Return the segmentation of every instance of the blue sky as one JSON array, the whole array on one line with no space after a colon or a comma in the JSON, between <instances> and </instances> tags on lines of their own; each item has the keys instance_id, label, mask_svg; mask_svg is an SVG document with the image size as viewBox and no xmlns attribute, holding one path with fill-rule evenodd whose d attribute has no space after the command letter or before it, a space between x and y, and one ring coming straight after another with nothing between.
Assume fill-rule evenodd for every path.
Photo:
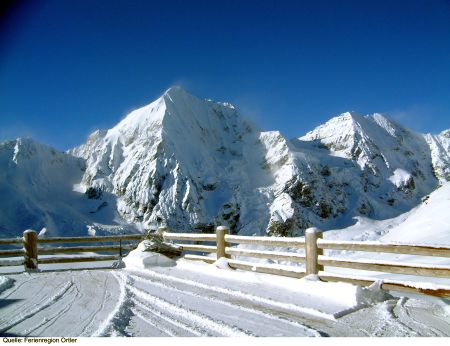
<instances>
[{"instance_id":1,"label":"blue sky","mask_svg":"<svg viewBox=\"0 0 450 346\"><path fill-rule=\"evenodd\" d=\"M28 136L63 150L82 143L90 132L98 128L110 128L131 110L151 102L172 85L181 85L198 97L231 102L264 130L279 130L288 137L300 136L337 114L351 110L361 113L385 112L414 130L435 133L450 127L450 2L442 0L414 1L348 1L281 1L226 0L221 1L81 0L36 0L17 2L15 6L3 6L0 28L0 140Z\"/></svg>"}]
</instances>

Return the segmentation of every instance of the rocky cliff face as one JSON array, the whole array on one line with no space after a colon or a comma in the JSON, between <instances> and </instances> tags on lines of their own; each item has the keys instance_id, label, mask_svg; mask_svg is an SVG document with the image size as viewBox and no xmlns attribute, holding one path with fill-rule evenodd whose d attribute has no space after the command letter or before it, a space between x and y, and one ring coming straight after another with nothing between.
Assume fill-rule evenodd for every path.
<instances>
[{"instance_id":1,"label":"rocky cliff face","mask_svg":"<svg viewBox=\"0 0 450 346\"><path fill-rule=\"evenodd\" d=\"M49 154L34 153L29 160L30 167L40 164L43 170L53 170L58 177L54 179L54 184L79 194L79 203L72 203L72 212L70 218L92 230L108 231L107 224L147 228L165 224L176 231L209 230L215 225L227 223L235 234L301 235L305 228L313 225L327 229L349 225L356 214L380 219L394 216L410 209L442 182L450 179L450 140L444 131L439 135L424 135L412 132L384 116L377 114L363 117L353 113L343 113L300 138L289 140L276 131L261 132L239 115L231 104L201 100L177 87L170 89L156 101L131 113L112 129L91 133L86 143L66 153L58 153L62 166L54 170L49 163ZM10 167L14 161L12 151L0 149L1 166ZM19 189L11 184L11 177L4 176L1 186L13 195ZM58 221L54 228L63 231L68 226ZM45 203L52 205L51 199L42 191ZM6 142L0 148L13 147L14 142ZM94 219L104 213L102 223ZM24 200L27 196L19 196L16 203ZM39 225L48 225L43 217ZM3 223L7 215L0 218Z\"/></svg>"}]
</instances>

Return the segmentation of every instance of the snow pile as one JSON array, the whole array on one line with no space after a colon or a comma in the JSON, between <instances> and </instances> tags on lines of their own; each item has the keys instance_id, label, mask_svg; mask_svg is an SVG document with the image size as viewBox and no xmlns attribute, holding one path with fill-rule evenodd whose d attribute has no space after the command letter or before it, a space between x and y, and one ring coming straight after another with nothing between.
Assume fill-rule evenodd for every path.
<instances>
[{"instance_id":1,"label":"snow pile","mask_svg":"<svg viewBox=\"0 0 450 346\"><path fill-rule=\"evenodd\" d=\"M184 277L189 277L198 282L195 286L203 287L200 282L209 282L214 283L217 279L244 284L249 287L253 285L265 288L256 290L261 296L251 298L257 301L265 301L263 291L273 298L279 297L277 292L289 292L291 302L300 302L303 307L303 311L309 314L334 319L352 311L380 303L393 298L389 293L381 289L382 281L377 281L369 287L362 287L342 282L323 282L315 275L310 275L300 279L262 274L252 271L233 270L229 265L227 258L221 258L211 265L196 262L182 261L177 262L176 272L183 273Z\"/></svg>"},{"instance_id":2,"label":"snow pile","mask_svg":"<svg viewBox=\"0 0 450 346\"><path fill-rule=\"evenodd\" d=\"M358 287L356 296L357 306L366 306L371 305L388 300L394 298L389 293L381 288L384 281L378 280L368 287L364 287L356 286Z\"/></svg>"},{"instance_id":3,"label":"snow pile","mask_svg":"<svg viewBox=\"0 0 450 346\"><path fill-rule=\"evenodd\" d=\"M156 266L165 267L175 266L177 262L161 254L153 252L147 251L146 250L145 242L141 242L136 249L132 251L122 260L126 268L135 269L143 269L152 267Z\"/></svg>"},{"instance_id":4,"label":"snow pile","mask_svg":"<svg viewBox=\"0 0 450 346\"><path fill-rule=\"evenodd\" d=\"M14 280L8 277L2 276L0 276L0 294L4 291L8 289L14 285Z\"/></svg>"},{"instance_id":5,"label":"snow pile","mask_svg":"<svg viewBox=\"0 0 450 346\"><path fill-rule=\"evenodd\" d=\"M219 269L228 270L232 270L228 263L228 259L224 257L221 257L212 264Z\"/></svg>"},{"instance_id":6,"label":"snow pile","mask_svg":"<svg viewBox=\"0 0 450 346\"><path fill-rule=\"evenodd\" d=\"M341 282L324 282L310 276L308 276L298 281L295 288L297 292L307 295L311 300L317 302L316 304L328 304L341 306L342 310L334 314L336 318L349 311L351 311L379 303L394 298L385 291L381 289L382 282L376 282L368 287L363 287Z\"/></svg>"}]
</instances>

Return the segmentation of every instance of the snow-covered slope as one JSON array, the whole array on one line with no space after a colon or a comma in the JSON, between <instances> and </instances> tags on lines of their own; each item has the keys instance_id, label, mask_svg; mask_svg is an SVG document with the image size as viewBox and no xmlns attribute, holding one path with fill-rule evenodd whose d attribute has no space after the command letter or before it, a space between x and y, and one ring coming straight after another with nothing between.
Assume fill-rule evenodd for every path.
<instances>
[{"instance_id":1,"label":"snow-covered slope","mask_svg":"<svg viewBox=\"0 0 450 346\"><path fill-rule=\"evenodd\" d=\"M423 197L421 202L415 207L409 211L394 218L382 220L375 220L360 216L355 218L356 223L349 227L337 230L331 230L325 233L326 239L368 241L378 240L384 242L405 242L419 244L419 243L435 245L450 245L450 213L447 212L450 210L450 185L449 181L438 188L429 195Z\"/></svg>"},{"instance_id":2,"label":"snow-covered slope","mask_svg":"<svg viewBox=\"0 0 450 346\"><path fill-rule=\"evenodd\" d=\"M21 235L24 230L31 228L39 231L45 227L41 234L46 236L66 234L81 235L89 234L86 226L98 224L109 224L112 228L116 225L116 231L123 229L116 219L120 219L115 210L114 196L103 196L103 200L91 199L83 192L76 191L76 184L80 182L85 168L84 160L80 159L38 143L30 139L19 139L0 143L0 235L4 237Z\"/></svg>"},{"instance_id":3,"label":"snow-covered slope","mask_svg":"<svg viewBox=\"0 0 450 346\"><path fill-rule=\"evenodd\" d=\"M335 215L343 210L346 215L364 215L378 219L389 218L411 209L420 202L420 198L434 190L439 183L446 180L445 175L436 173L440 170L445 172L445 168L438 168L450 151L444 149L439 153L434 154L434 161L426 136L413 132L384 116L377 114L363 117L354 113L345 113L332 119L299 139L297 146L300 152L304 151L306 142L323 150L308 151L317 168L322 167L322 176L326 176L318 185L322 187L328 187L328 193L335 189L338 195L345 195L338 204L331 205L332 214ZM334 195L324 200L335 201ZM428 136L442 140L443 136Z\"/></svg>"},{"instance_id":4,"label":"snow-covered slope","mask_svg":"<svg viewBox=\"0 0 450 346\"><path fill-rule=\"evenodd\" d=\"M400 242L406 239L410 242L417 243L429 243L450 245L450 183L446 183L428 196L424 197L422 203L409 212L402 216L397 225L390 227L388 233L380 239L384 241L395 241Z\"/></svg>"},{"instance_id":5,"label":"snow-covered slope","mask_svg":"<svg viewBox=\"0 0 450 346\"><path fill-rule=\"evenodd\" d=\"M65 193L35 192L41 199L30 202L31 208L42 210L42 205L54 205L52 195L72 196L74 183L82 203L70 201L70 210L92 210L94 201L102 211L111 213L101 224L114 224L115 211L129 223L149 228L165 224L175 231L188 231L198 228L207 230L218 224L228 224L234 233L247 234L300 235L306 227L317 226L323 229L343 228L354 223L354 217L363 216L374 219L392 218L418 205L422 198L450 178L450 140L447 131L437 135L424 135L413 132L380 114L361 116L354 113L341 114L298 139L288 140L278 131L262 132L238 114L233 105L198 99L177 86L166 91L160 98L148 105L132 112L114 127L105 131L98 130L91 134L86 143L64 154L60 153L64 168L51 169L49 155L43 154L29 162L30 169L21 169L19 175L29 175L36 159L44 171L48 170L59 177L50 180ZM47 212L33 212L35 219L22 218L19 228L44 227L50 223L42 216ZM64 212L67 224L93 225L95 214L83 212L81 217ZM17 225L18 216L12 212L21 208L10 207L0 218L3 233L8 229ZM9 177L4 179L1 188L8 190L11 195L29 187L31 180L22 179L18 185ZM1 167L14 166L12 148L1 161ZM17 198L18 205L29 198L26 193ZM15 146L14 142L6 142L3 146ZM86 205L85 191L91 198ZM54 212L61 215L59 206Z\"/></svg>"},{"instance_id":6,"label":"snow-covered slope","mask_svg":"<svg viewBox=\"0 0 450 346\"><path fill-rule=\"evenodd\" d=\"M427 134L425 138L430 147L431 151L432 164L434 169L435 174L440 181L450 181L450 130L447 130L440 133L440 135L435 135Z\"/></svg>"}]
</instances>

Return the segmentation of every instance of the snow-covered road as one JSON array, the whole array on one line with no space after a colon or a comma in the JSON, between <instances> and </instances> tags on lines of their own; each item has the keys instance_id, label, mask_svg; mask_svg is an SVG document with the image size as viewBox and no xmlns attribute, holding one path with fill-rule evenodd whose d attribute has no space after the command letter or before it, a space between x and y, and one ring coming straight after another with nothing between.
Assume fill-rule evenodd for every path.
<instances>
[{"instance_id":1,"label":"snow-covered road","mask_svg":"<svg viewBox=\"0 0 450 346\"><path fill-rule=\"evenodd\" d=\"M173 267L156 267L148 269L90 270L13 274L0 277L0 334L26 336L248 336L420 336L450 336L450 318L444 307L422 300L403 298L390 299L377 303L350 309L346 297L317 299L311 294L302 291L300 280L253 273L231 271L185 262ZM341 284L333 284L330 289L337 289L336 293L343 292ZM311 287L327 283L310 282Z\"/></svg>"}]
</instances>

